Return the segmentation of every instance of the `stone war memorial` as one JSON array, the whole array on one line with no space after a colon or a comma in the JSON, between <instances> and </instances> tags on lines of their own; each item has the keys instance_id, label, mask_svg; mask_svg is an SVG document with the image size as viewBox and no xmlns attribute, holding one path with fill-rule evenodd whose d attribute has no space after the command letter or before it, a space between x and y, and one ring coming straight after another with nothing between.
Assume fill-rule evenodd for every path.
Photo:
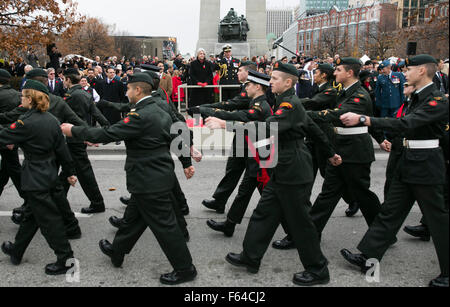
<instances>
[{"instance_id":1,"label":"stone war memorial","mask_svg":"<svg viewBox=\"0 0 450 307\"><path fill-rule=\"evenodd\" d=\"M200 17L199 40L197 44L197 48L204 48L208 54L218 55L222 52L222 48L225 43L231 44L233 48L233 56L237 58L250 57L253 55L265 55L269 50L266 38L266 0L246 0L246 15L242 14L231 8L226 16L221 21L220 16L221 7L220 0L201 0Z\"/></svg>"}]
</instances>

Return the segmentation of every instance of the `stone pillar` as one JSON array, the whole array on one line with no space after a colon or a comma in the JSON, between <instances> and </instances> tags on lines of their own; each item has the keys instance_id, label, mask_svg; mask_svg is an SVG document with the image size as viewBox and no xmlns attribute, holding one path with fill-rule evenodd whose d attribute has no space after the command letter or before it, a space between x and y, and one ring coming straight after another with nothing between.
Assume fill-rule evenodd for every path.
<instances>
[{"instance_id":1,"label":"stone pillar","mask_svg":"<svg viewBox=\"0 0 450 307\"><path fill-rule=\"evenodd\" d=\"M266 0L246 0L246 17L250 27L247 40L250 44L251 52L250 50L251 56L261 56L267 54L269 51L269 47L267 41L266 27L267 21L266 4Z\"/></svg>"},{"instance_id":2,"label":"stone pillar","mask_svg":"<svg viewBox=\"0 0 450 307\"><path fill-rule=\"evenodd\" d=\"M200 11L199 40L197 44L197 49L201 48L205 49L207 53L207 57L214 53L215 45L218 40L218 29L220 21L220 0L201 0Z\"/></svg>"}]
</instances>

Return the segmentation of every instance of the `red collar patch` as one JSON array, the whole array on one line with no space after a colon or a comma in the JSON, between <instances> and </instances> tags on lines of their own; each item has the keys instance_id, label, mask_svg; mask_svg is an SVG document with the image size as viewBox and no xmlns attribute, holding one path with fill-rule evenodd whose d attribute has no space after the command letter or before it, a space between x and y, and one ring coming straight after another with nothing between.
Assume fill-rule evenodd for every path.
<instances>
[{"instance_id":1,"label":"red collar patch","mask_svg":"<svg viewBox=\"0 0 450 307\"><path fill-rule=\"evenodd\" d=\"M10 129L14 130L15 128L16 130L17 125L18 124L14 123L10 125Z\"/></svg>"},{"instance_id":2,"label":"red collar patch","mask_svg":"<svg viewBox=\"0 0 450 307\"><path fill-rule=\"evenodd\" d=\"M128 124L130 122L130 118L129 117L125 117L127 118L123 118L125 119L123 120L125 124Z\"/></svg>"},{"instance_id":3,"label":"red collar patch","mask_svg":"<svg viewBox=\"0 0 450 307\"><path fill-rule=\"evenodd\" d=\"M438 103L436 103L438 102L434 100L430 102L429 101L429 105L433 107L436 107Z\"/></svg>"}]
</instances>

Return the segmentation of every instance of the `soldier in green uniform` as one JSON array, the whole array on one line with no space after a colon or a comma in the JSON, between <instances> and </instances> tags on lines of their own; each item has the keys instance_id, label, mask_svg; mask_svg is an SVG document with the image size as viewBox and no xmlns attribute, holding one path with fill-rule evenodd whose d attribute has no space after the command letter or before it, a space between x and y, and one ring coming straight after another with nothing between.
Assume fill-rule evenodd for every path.
<instances>
[{"instance_id":1,"label":"soldier in green uniform","mask_svg":"<svg viewBox=\"0 0 450 307\"><path fill-rule=\"evenodd\" d=\"M105 204L97 183L94 172L87 153L87 145L83 142L75 140L68 140L68 146L74 161L77 174L82 188L91 203L88 208L83 208L81 212L85 214L101 213L105 211ZM109 126L109 122L100 112L92 100L89 94L83 90L80 84L81 77L78 70L72 68L64 71L64 84L68 91L65 96L65 101L70 107L87 125L91 120L91 116L104 127ZM65 186L66 194L70 186Z\"/></svg>"},{"instance_id":2,"label":"soldier in green uniform","mask_svg":"<svg viewBox=\"0 0 450 307\"><path fill-rule=\"evenodd\" d=\"M57 262L47 265L45 269L46 274L53 275L65 274L69 268L65 266L68 259L73 259L73 253L69 242L66 236L63 220L53 195L54 188L59 185L57 159L62 165L63 171L69 183L73 185L76 183L72 160L68 150L57 119L46 111L49 105L48 90L46 86L34 80L28 80L22 93L22 104L28 111L7 129L0 128L0 144L18 144L23 149L25 158L22 170L22 188L27 194L28 204L25 209L25 218L21 224L14 243L6 242L2 243L2 251L10 257L12 263L16 265L20 264L25 251L39 228L46 240L57 256Z\"/></svg>"},{"instance_id":3,"label":"soldier in green uniform","mask_svg":"<svg viewBox=\"0 0 450 307\"><path fill-rule=\"evenodd\" d=\"M358 246L362 254L354 254L345 249L340 252L346 260L359 267L365 272L370 268L366 266L367 259L372 258L381 261L390 244L395 237L415 202L417 201L425 217L436 249L441 271L441 275L430 282L430 287L448 287L449 269L449 219L448 210L444 204L445 164L443 152L439 145L439 140L444 134L449 112L448 100L435 86L432 80L437 70L437 61L429 55L419 55L406 61L408 70L406 76L408 83L416 88L405 116L399 119L383 118L373 118L351 113L346 114L341 117L342 122L347 126L365 125L378 130L391 131L395 133L403 133L405 137L401 156L385 202L379 214Z\"/></svg>"},{"instance_id":4,"label":"soldier in green uniform","mask_svg":"<svg viewBox=\"0 0 450 307\"><path fill-rule=\"evenodd\" d=\"M162 275L160 281L165 284L173 285L193 280L197 274L191 256L180 228L177 224L172 202L171 192L175 182L174 163L170 153L172 119L158 106L156 100L151 99L153 81L147 74L137 73L129 79L127 95L131 103L135 105L135 111L130 113L120 122L108 128L103 129L99 128L73 127L69 124L65 124L61 127L66 136L95 143L114 142L124 140L127 148L127 160L125 166L127 177L127 187L132 196L126 211L127 215L123 218L128 222L120 227L112 244L105 240L100 241L100 247L103 253L110 257L114 266L121 267L125 255L130 253L136 243L147 227L151 229L168 259L175 270L171 273Z\"/></svg>"},{"instance_id":5,"label":"soldier in green uniform","mask_svg":"<svg viewBox=\"0 0 450 307\"><path fill-rule=\"evenodd\" d=\"M371 165L375 158L373 143L367 127L345 128L339 118L342 114L353 111L370 116L373 114L371 99L368 93L362 87L358 79L361 63L358 59L350 58L337 59L335 73L336 81L343 84L344 88L340 93L337 99L337 108L324 110L319 112L309 110L308 114L316 123L330 123L334 125L336 134L333 143L336 151L343 159L342 165L338 167L327 166L325 180L320 194L312 207L311 214L313 220L320 235L323 231L335 208L345 192L349 191L350 197L359 203L364 217L369 226L380 211L380 202L377 196L370 189L370 179Z\"/></svg>"},{"instance_id":6,"label":"soldier in green uniform","mask_svg":"<svg viewBox=\"0 0 450 307\"><path fill-rule=\"evenodd\" d=\"M274 167L272 177L263 192L262 197L251 217L243 245L244 249L241 254L228 253L226 260L232 265L244 267L251 273L257 273L262 259L276 230L282 221L286 222L293 238L305 271L294 275L293 282L298 285L309 286L329 283L328 261L321 252L318 234L310 217L307 197L309 185L313 180L311 155L304 142L311 123L320 130L308 117L300 101L295 92L295 85L298 81L298 73L293 65L277 62L274 66L274 71L270 82L273 91L276 95L276 113L265 121L268 125L267 129L276 131L279 135L273 135L276 145L278 141L278 164ZM343 161L336 155L329 160L337 166ZM259 122L254 122L250 124L257 126Z\"/></svg>"}]
</instances>

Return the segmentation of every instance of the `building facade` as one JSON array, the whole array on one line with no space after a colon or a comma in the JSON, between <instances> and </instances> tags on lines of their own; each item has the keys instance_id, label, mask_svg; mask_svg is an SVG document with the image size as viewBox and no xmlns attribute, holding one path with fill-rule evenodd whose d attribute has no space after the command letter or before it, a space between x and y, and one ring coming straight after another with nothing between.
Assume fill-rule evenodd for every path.
<instances>
[{"instance_id":1,"label":"building facade","mask_svg":"<svg viewBox=\"0 0 450 307\"><path fill-rule=\"evenodd\" d=\"M173 37L160 37L138 36L132 36L140 43L141 47L141 56L147 56L158 57L160 60L165 58L170 59L176 55L178 50L177 49L177 39Z\"/></svg>"},{"instance_id":2,"label":"building facade","mask_svg":"<svg viewBox=\"0 0 450 307\"><path fill-rule=\"evenodd\" d=\"M280 37L289 27L292 23L294 19L294 12L291 10L282 10L268 9L267 12L267 29L266 31L267 35L274 34L276 38Z\"/></svg>"}]
</instances>

